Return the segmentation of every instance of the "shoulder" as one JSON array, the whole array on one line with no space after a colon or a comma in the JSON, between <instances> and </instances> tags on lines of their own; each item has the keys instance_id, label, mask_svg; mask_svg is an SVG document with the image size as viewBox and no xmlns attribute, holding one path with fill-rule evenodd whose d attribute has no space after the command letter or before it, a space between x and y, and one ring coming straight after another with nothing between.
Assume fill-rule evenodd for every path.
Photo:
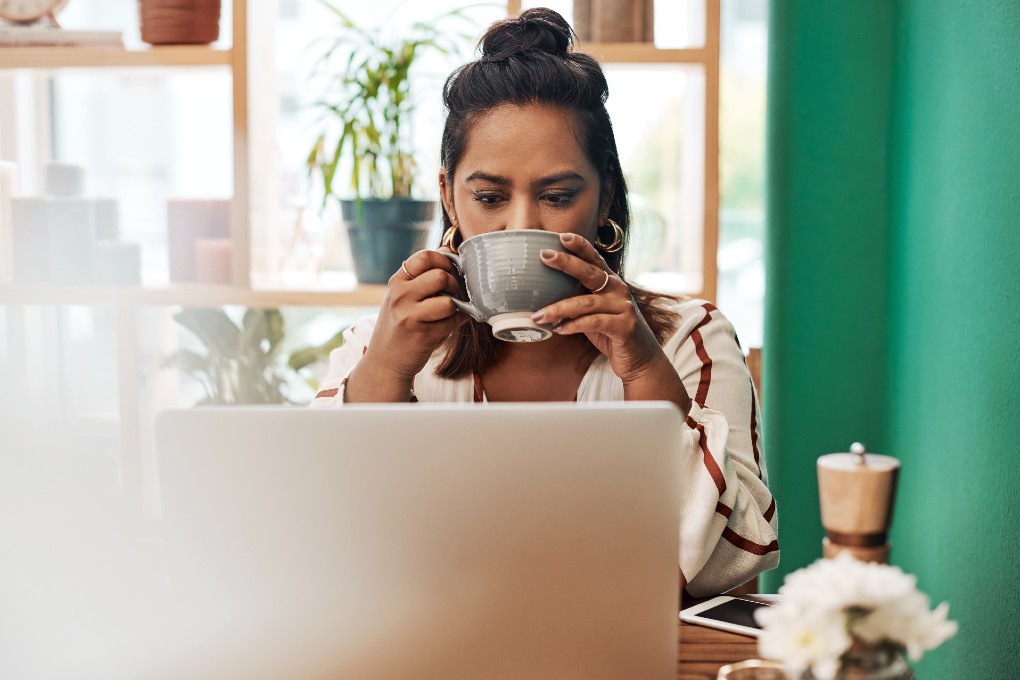
<instances>
[{"instance_id":1,"label":"shoulder","mask_svg":"<svg viewBox=\"0 0 1020 680\"><path fill-rule=\"evenodd\" d=\"M689 362L693 365L700 365L707 361L716 361L723 357L742 358L743 354L735 328L728 318L713 303L697 298L684 298L679 300L672 298L657 298L655 304L677 316L675 331L662 344L663 351L674 360L674 364Z\"/></svg>"},{"instance_id":2,"label":"shoulder","mask_svg":"<svg viewBox=\"0 0 1020 680\"><path fill-rule=\"evenodd\" d=\"M652 295L647 295L645 301L666 312L676 316L676 329L664 342L664 346L675 346L692 340L692 336L703 335L709 331L722 331L730 335L736 335L732 325L723 313L712 303L702 299L690 297L677 298Z\"/></svg>"}]
</instances>

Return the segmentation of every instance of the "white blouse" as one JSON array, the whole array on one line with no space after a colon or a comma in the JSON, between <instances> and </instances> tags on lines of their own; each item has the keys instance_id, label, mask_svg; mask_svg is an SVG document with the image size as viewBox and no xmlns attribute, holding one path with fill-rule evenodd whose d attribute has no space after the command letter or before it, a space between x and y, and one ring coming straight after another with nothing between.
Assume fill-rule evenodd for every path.
<instances>
[{"instance_id":1,"label":"white blouse","mask_svg":"<svg viewBox=\"0 0 1020 680\"><path fill-rule=\"evenodd\" d=\"M755 390L732 324L711 304L694 298L679 302L662 298L660 304L670 307L681 316L678 329L662 347L682 379L693 402L682 446L682 464L688 484L681 498L679 567L687 595L698 597L723 592L778 564L776 503L769 490ZM345 381L367 349L377 319L373 316L361 319L344 332L344 344L330 354L330 370L311 406L317 408L342 407ZM479 381L471 376L453 380L437 377L434 372L445 352L437 350L414 380L413 391L419 402L469 402L486 400ZM614 374L607 358L601 354L591 365L578 387L577 402L624 400L623 382Z\"/></svg>"}]
</instances>

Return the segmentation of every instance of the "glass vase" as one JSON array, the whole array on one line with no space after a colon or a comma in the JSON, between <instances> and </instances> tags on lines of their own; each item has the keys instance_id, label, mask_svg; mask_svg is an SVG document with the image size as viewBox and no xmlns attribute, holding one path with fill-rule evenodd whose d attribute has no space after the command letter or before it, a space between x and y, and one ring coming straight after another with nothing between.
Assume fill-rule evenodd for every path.
<instances>
[{"instance_id":1,"label":"glass vase","mask_svg":"<svg viewBox=\"0 0 1020 680\"><path fill-rule=\"evenodd\" d=\"M901 649L884 645L870 645L855 643L848 652L844 655L842 665L838 677L842 680L913 680L913 675L906 663Z\"/></svg>"},{"instance_id":2,"label":"glass vase","mask_svg":"<svg viewBox=\"0 0 1020 680\"><path fill-rule=\"evenodd\" d=\"M887 645L871 645L855 640L852 646L842 657L839 669L835 677L836 680L916 680L905 660L901 649ZM803 680L817 680L809 670L804 676Z\"/></svg>"}]
</instances>

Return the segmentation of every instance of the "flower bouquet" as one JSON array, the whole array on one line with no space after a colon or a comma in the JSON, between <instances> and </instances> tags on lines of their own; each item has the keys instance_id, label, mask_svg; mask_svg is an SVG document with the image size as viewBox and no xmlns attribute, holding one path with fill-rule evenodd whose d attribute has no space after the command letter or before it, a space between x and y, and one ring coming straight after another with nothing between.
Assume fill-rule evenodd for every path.
<instances>
[{"instance_id":1,"label":"flower bouquet","mask_svg":"<svg viewBox=\"0 0 1020 680\"><path fill-rule=\"evenodd\" d=\"M903 657L904 652L916 663L927 650L934 649L957 632L957 622L947 620L948 604L944 603L930 611L928 597L917 590L915 577L889 565L859 562L845 552L832 559L823 559L788 575L779 591L782 602L758 610L755 617L763 629L759 641L759 651L765 657L781 661L792 676L824 680L857 678L874 680L912 677Z\"/></svg>"}]
</instances>

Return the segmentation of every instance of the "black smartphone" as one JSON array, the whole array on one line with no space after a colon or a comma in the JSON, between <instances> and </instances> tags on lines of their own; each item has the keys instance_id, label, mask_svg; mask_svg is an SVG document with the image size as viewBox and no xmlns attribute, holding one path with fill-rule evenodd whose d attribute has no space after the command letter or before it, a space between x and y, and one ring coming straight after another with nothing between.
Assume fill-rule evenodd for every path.
<instances>
[{"instance_id":1,"label":"black smartphone","mask_svg":"<svg viewBox=\"0 0 1020 680\"><path fill-rule=\"evenodd\" d=\"M754 612L758 609L769 605L765 603L728 596L719 596L690 607L681 611L679 615L681 620L688 623L698 624L744 635L755 636L760 635L760 627L754 619Z\"/></svg>"}]
</instances>

